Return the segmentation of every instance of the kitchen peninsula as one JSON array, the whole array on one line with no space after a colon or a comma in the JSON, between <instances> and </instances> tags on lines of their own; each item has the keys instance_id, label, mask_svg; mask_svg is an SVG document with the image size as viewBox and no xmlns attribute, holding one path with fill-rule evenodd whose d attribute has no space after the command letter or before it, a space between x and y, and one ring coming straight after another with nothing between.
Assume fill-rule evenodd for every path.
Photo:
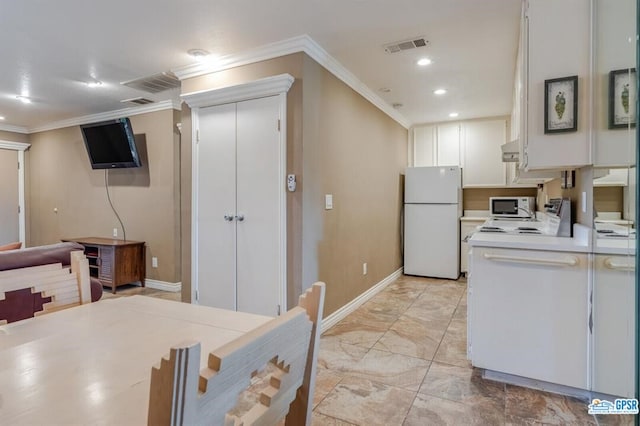
<instances>
[{"instance_id":1,"label":"kitchen peninsula","mask_svg":"<svg viewBox=\"0 0 640 426\"><path fill-rule=\"evenodd\" d=\"M632 397L635 390L632 373L634 369L633 302L633 266L636 242L629 238L591 238L594 234L590 228L580 224L573 224L573 237L482 232L476 232L470 240L468 287L468 356L473 366L485 369L485 377L531 387L584 397L590 392L607 395ZM591 274L592 267L599 279L594 280Z\"/></svg>"}]
</instances>

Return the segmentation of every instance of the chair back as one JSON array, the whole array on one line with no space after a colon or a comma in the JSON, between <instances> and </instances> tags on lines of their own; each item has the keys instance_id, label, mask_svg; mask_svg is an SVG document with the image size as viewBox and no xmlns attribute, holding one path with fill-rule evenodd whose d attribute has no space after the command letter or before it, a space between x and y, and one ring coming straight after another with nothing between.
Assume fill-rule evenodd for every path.
<instances>
[{"instance_id":1,"label":"chair back","mask_svg":"<svg viewBox=\"0 0 640 426\"><path fill-rule=\"evenodd\" d=\"M64 269L60 263L0 271L0 324L33 317L69 307L91 302L91 294L88 261L82 251L73 251L71 255L71 266Z\"/></svg>"},{"instance_id":2,"label":"chair back","mask_svg":"<svg viewBox=\"0 0 640 426\"><path fill-rule=\"evenodd\" d=\"M148 425L274 425L286 417L286 424L310 424L311 404L313 393L317 347L325 288L324 283L317 283L300 298L299 305L284 314L245 334L210 353L207 368L200 369L200 342L186 342L171 348L169 357L161 360L160 365L152 368L148 420ZM250 386L252 377L266 369L267 364L272 364L256 403L239 415L230 414L236 405L240 394Z\"/></svg>"}]
</instances>

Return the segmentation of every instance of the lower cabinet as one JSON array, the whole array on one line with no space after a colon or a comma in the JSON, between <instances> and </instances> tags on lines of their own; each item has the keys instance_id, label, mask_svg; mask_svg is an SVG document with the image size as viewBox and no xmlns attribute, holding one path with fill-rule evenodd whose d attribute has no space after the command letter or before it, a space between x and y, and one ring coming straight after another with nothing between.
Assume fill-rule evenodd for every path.
<instances>
[{"instance_id":1,"label":"lower cabinet","mask_svg":"<svg viewBox=\"0 0 640 426\"><path fill-rule=\"evenodd\" d=\"M635 394L635 350L636 346L635 335L635 296L634 292L635 278L635 260L634 256L596 254L594 264L593 309L593 350L592 389L596 392L612 395L633 398Z\"/></svg>"},{"instance_id":2,"label":"lower cabinet","mask_svg":"<svg viewBox=\"0 0 640 426\"><path fill-rule=\"evenodd\" d=\"M480 247L472 247L470 270L468 280L469 302L469 335L468 350L473 366L524 377L588 390L588 280L589 258L587 253L558 252Z\"/></svg>"},{"instance_id":3,"label":"lower cabinet","mask_svg":"<svg viewBox=\"0 0 640 426\"><path fill-rule=\"evenodd\" d=\"M460 221L460 269L461 273L468 273L468 264L469 246L467 242L471 237L476 230L478 226L481 226L486 220L486 218L481 218L477 220L470 220L468 219Z\"/></svg>"}]
</instances>

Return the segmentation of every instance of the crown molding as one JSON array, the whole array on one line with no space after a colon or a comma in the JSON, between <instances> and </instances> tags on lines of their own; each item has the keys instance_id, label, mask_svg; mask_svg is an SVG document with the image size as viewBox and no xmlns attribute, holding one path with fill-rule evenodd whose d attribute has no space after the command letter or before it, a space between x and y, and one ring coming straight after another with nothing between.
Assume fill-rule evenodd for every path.
<instances>
[{"instance_id":1,"label":"crown molding","mask_svg":"<svg viewBox=\"0 0 640 426\"><path fill-rule=\"evenodd\" d=\"M9 149L19 151L23 151L27 150L30 146L30 144L29 143L25 143L9 141L0 140L0 149Z\"/></svg>"},{"instance_id":2,"label":"crown molding","mask_svg":"<svg viewBox=\"0 0 640 426\"><path fill-rule=\"evenodd\" d=\"M0 124L0 131L6 131L16 133L24 134L28 134L29 133L27 128L19 126L9 125Z\"/></svg>"},{"instance_id":3,"label":"crown molding","mask_svg":"<svg viewBox=\"0 0 640 426\"><path fill-rule=\"evenodd\" d=\"M275 76L269 77L245 83L227 87L210 89L181 95L182 99L191 107L200 107L218 105L231 102L239 102L244 100L274 95L288 92L294 81L294 77L288 74L283 74Z\"/></svg>"},{"instance_id":4,"label":"crown molding","mask_svg":"<svg viewBox=\"0 0 640 426\"><path fill-rule=\"evenodd\" d=\"M35 133L91 123L119 118L127 116L131 116L159 111L171 109L181 110L181 104L179 100L166 100L150 104L134 107L125 108L117 110L101 113L88 115L50 123L42 126L37 126L32 128L28 128L26 133Z\"/></svg>"},{"instance_id":5,"label":"crown molding","mask_svg":"<svg viewBox=\"0 0 640 426\"><path fill-rule=\"evenodd\" d=\"M347 85L405 128L410 128L412 123L405 117L376 94L310 37L306 34L263 46L244 53L228 55L221 58L212 64L198 63L171 70L181 80L191 78L240 66L271 59L290 54L301 52L305 53Z\"/></svg>"}]
</instances>

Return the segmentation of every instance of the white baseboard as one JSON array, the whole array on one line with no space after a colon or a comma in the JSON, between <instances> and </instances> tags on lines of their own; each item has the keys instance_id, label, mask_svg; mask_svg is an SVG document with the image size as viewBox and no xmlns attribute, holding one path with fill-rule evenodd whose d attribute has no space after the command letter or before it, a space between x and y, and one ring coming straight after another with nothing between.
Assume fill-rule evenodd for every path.
<instances>
[{"instance_id":1,"label":"white baseboard","mask_svg":"<svg viewBox=\"0 0 640 426\"><path fill-rule=\"evenodd\" d=\"M402 275L403 269L402 267L391 274L345 305L322 320L321 333L325 332L337 323L373 297L391 283Z\"/></svg>"},{"instance_id":2,"label":"white baseboard","mask_svg":"<svg viewBox=\"0 0 640 426\"><path fill-rule=\"evenodd\" d=\"M173 283L162 281L150 279L145 279L145 286L149 288L165 291L172 292L181 292L181 282Z\"/></svg>"}]
</instances>

